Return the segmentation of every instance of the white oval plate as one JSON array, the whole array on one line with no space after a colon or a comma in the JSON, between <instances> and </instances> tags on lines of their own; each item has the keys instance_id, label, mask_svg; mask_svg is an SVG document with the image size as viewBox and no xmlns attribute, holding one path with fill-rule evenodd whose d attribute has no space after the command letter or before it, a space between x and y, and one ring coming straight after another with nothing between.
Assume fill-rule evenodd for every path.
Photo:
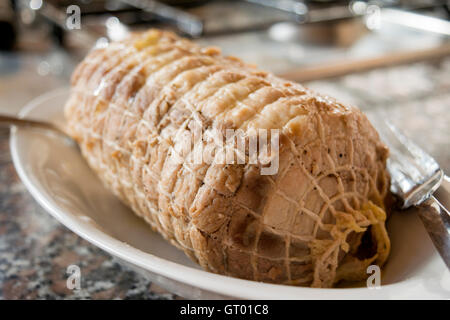
<instances>
[{"instance_id":1,"label":"white oval plate","mask_svg":"<svg viewBox=\"0 0 450 320\"><path fill-rule=\"evenodd\" d=\"M39 130L13 128L11 136L11 149L14 165L20 177L32 195L50 214L75 233L131 266L137 271L149 277L155 282L171 291L184 297L193 298L293 299L417 299L450 298L450 274L438 255L420 221L415 215L404 213L394 214L389 223L389 228L392 240L392 254L382 274L382 285L380 289L356 288L318 289L261 283L223 276L203 271L180 251L165 241L104 188L101 183L85 162L77 149L58 137ZM68 89L61 89L46 94L32 101L21 112L19 116L63 122L63 107L68 96Z\"/></svg>"}]
</instances>

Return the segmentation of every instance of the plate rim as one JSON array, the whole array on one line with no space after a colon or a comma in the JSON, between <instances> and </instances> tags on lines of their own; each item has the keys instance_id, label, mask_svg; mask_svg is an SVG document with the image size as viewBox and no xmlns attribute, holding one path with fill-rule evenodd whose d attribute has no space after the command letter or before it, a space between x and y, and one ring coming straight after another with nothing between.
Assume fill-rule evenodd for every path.
<instances>
[{"instance_id":1,"label":"plate rim","mask_svg":"<svg viewBox=\"0 0 450 320\"><path fill-rule=\"evenodd\" d=\"M19 154L18 146L20 138L18 134L21 129L12 126L10 137L10 149L13 163L19 177L32 196L43 208L68 229L84 239L112 255L141 268L185 284L222 295L243 299L302 299L306 300L323 299L395 299L404 295L406 289L409 293L408 299L424 299L426 295L420 279L407 279L403 281L384 285L379 289L359 288L315 288L266 283L236 278L193 268L154 255L133 247L111 236L52 204L50 200L43 194L28 176ZM18 113L19 117L24 117L37 107L41 103L55 96L69 93L69 87L63 87L42 94L28 102ZM189 273L190 277L183 277Z\"/></svg>"}]
</instances>

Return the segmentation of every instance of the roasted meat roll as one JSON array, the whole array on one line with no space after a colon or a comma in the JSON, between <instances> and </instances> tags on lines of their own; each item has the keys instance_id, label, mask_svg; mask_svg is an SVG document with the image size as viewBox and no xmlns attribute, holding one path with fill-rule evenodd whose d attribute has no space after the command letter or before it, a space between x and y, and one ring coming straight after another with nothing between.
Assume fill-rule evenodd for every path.
<instances>
[{"instance_id":1,"label":"roasted meat roll","mask_svg":"<svg viewBox=\"0 0 450 320\"><path fill-rule=\"evenodd\" d=\"M218 48L203 48L170 32L153 30L132 34L126 40L93 50L76 69L72 77L72 90L64 110L69 131L79 144L84 157L106 186L155 230L207 270L217 273L246 279L276 283L329 288L341 280L361 280L367 277L366 268L373 263L381 267L389 255L390 243L385 226L389 179L386 167L387 149L366 117L359 109L343 105L329 97L320 95L296 83L278 78L234 57L223 56ZM253 157L248 146L237 151L238 136L245 142L264 130L268 132L265 147L276 146L262 157ZM212 131L225 134L230 131L242 133L220 145L212 135ZM218 155L225 149L231 149L235 161L219 161ZM192 161L196 155L210 149L211 161ZM277 169L267 175L261 171L269 166L277 157ZM263 151L264 143L259 140L256 151ZM189 139L196 132L200 134L201 139Z\"/></svg>"}]
</instances>

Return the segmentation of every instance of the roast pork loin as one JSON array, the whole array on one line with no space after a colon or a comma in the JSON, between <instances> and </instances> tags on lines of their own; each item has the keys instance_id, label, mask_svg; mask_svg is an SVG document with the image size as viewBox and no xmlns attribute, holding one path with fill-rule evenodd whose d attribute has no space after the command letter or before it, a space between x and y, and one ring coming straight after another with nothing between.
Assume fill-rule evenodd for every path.
<instances>
[{"instance_id":1,"label":"roast pork loin","mask_svg":"<svg viewBox=\"0 0 450 320\"><path fill-rule=\"evenodd\" d=\"M93 50L76 69L72 77L71 94L65 109L69 130L79 144L84 157L106 186L155 230L207 270L217 273L251 280L317 287L330 287L342 280L360 280L367 277L366 268L371 264L383 265L388 255L390 245L385 226L386 215L385 200L388 195L389 181L386 166L388 151L364 114L358 108L346 106L329 97L320 95L296 83L278 78L234 57L223 56L218 48L204 48L168 32L151 29L147 32L132 34L126 40ZM271 150L262 158L251 161L250 149L245 147L238 160L238 150L234 162L220 161L213 157L211 161L193 161L195 150L214 149L213 156L219 153L218 144L210 133L242 132L244 141L260 133L268 131L267 150L274 137L278 139L278 150ZM276 158L278 163L275 173L262 174ZM201 135L200 139L189 139L196 129Z\"/></svg>"}]
</instances>

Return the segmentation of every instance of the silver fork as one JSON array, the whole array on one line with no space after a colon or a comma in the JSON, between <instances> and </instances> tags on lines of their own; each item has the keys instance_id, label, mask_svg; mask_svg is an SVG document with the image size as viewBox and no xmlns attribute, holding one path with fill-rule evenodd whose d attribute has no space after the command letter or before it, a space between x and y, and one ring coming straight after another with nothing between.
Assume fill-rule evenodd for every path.
<instances>
[{"instance_id":1,"label":"silver fork","mask_svg":"<svg viewBox=\"0 0 450 320\"><path fill-rule=\"evenodd\" d=\"M390 154L387 163L387 168L391 177L391 192L397 196L402 209L406 209L414 206L436 248L450 270L450 214L448 210L450 203L450 181L438 164L433 158L405 136L403 133L384 117L379 115L370 118L379 133L381 138L390 149Z\"/></svg>"}]
</instances>

